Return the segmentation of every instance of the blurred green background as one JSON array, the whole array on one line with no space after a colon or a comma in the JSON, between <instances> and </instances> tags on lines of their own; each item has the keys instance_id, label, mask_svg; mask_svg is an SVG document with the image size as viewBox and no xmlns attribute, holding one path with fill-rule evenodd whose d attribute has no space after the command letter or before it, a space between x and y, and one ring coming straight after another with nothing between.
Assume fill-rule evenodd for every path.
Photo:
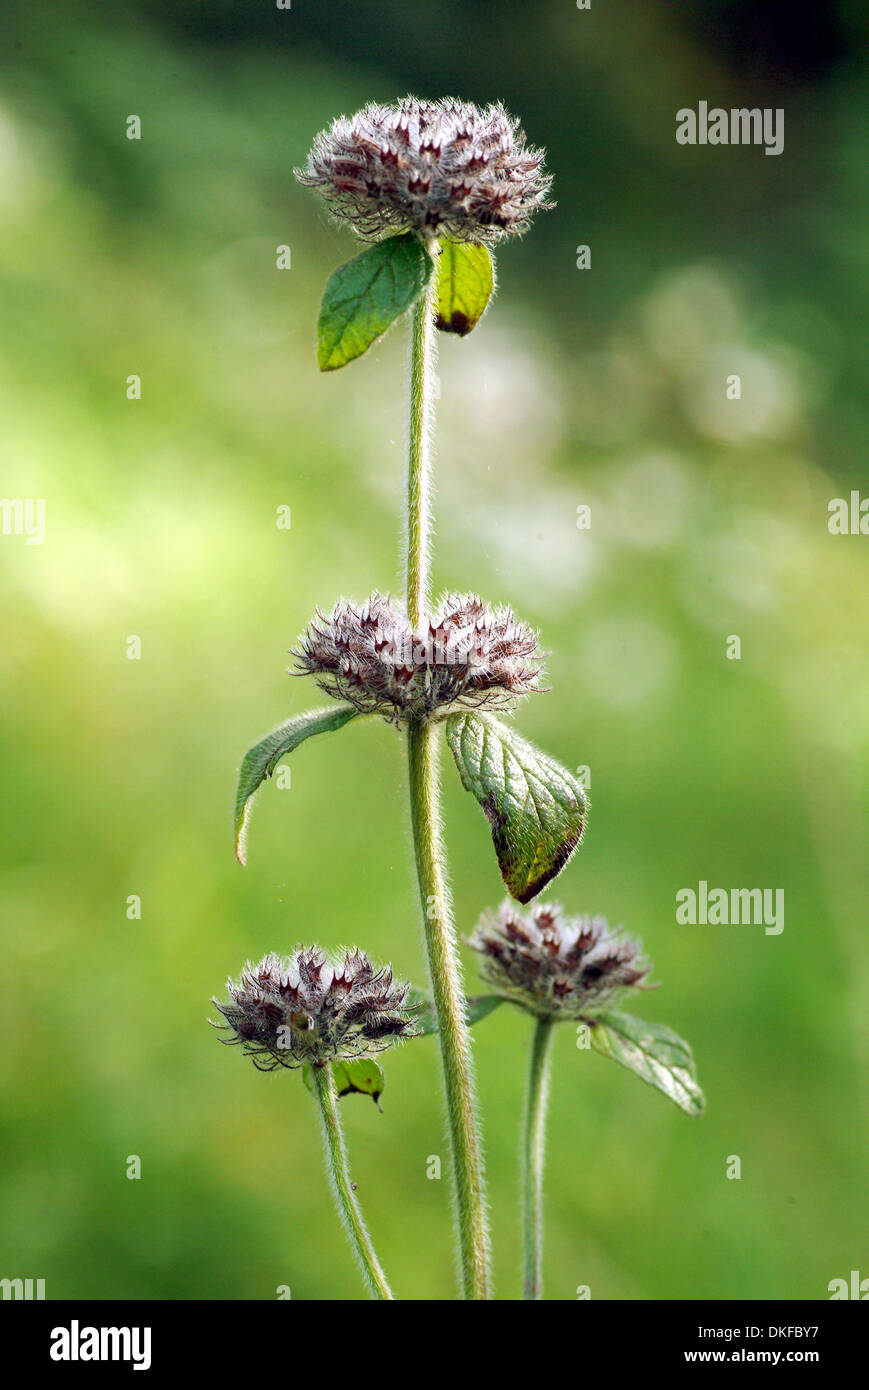
<instances>
[{"instance_id":1,"label":"blurred green background","mask_svg":"<svg viewBox=\"0 0 869 1390\"><path fill-rule=\"evenodd\" d=\"M319 128L368 99L418 94L504 101L548 152L559 207L498 256L500 294L472 337L441 342L436 583L509 602L544 634L552 692L521 710L521 729L568 764L590 766L592 810L586 841L550 894L571 910L600 912L642 935L662 985L640 1007L692 1041L709 1102L706 1118L691 1121L628 1073L575 1047L571 1028L557 1038L548 1160L546 1295L567 1300L585 1283L596 1299L826 1298L829 1280L868 1269L869 965L866 948L869 538L828 533L827 502L867 485L867 23L855 3L786 10L738 3L497 4L392 0L110 4L5 5L0 66L0 491L47 501L45 544L2 535L2 911L4 988L0 1276L46 1278L48 1297L269 1299L286 1283L298 1299L356 1299L362 1290L327 1195L314 1107L296 1075L260 1075L208 1028L209 999L247 959L303 941L359 945L423 982L400 739L373 721L303 747L292 761L292 789L264 788L253 819L247 871L232 859L230 805L239 757L264 729L321 698L284 674L288 649L316 606L398 585L407 342L404 324L345 373L318 376L313 337L323 281L356 248L290 176ZM389 1057L382 1114L358 1096L342 1102L360 1198L397 1294L418 1300L453 1296L447 1184L426 1179L427 1156L445 1155L436 1050L428 1038ZM504 1008L475 1033L500 1297L518 1296L517 1140L529 1027ZM484 818L445 762L447 837L462 932L503 895ZM675 111L699 102L785 108L785 153L676 146ZM704 878L712 885L785 889L785 928L676 926L675 892ZM724 399L727 374L742 374L742 401ZM592 529L576 530L578 505L592 505ZM128 375L141 376L142 400L125 399ZM591 270L576 269L577 245L591 245ZM741 636L742 660L724 658L729 635ZM127 115L141 117L141 141L125 138ZM726 1180L727 1156L741 1156L742 1179ZM141 660L126 659L128 636L141 637Z\"/></svg>"}]
</instances>

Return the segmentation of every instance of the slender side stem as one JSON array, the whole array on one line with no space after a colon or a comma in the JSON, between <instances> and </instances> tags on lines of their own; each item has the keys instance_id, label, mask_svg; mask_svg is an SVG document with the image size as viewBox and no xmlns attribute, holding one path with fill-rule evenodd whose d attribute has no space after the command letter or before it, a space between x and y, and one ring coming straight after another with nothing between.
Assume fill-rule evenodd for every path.
<instances>
[{"instance_id":1,"label":"slender side stem","mask_svg":"<svg viewBox=\"0 0 869 1390\"><path fill-rule=\"evenodd\" d=\"M353 1190L349 1174L346 1151L337 1105L337 1096L331 1066L312 1067L320 1109L331 1181L338 1210L352 1243L372 1298L391 1301L393 1297L380 1266Z\"/></svg>"},{"instance_id":2,"label":"slender side stem","mask_svg":"<svg viewBox=\"0 0 869 1390\"><path fill-rule=\"evenodd\" d=\"M456 945L453 910L445 869L445 854L440 827L437 729L429 723L412 721L407 730L412 831L430 977L437 1016L449 1124L464 1298L485 1300L489 1295L489 1256L481 1155L473 1098L469 1032L465 1018L461 974ZM413 313L407 501L407 614L412 625L417 628L427 615L429 602L431 380L436 352L434 315L435 275L417 303Z\"/></svg>"},{"instance_id":3,"label":"slender side stem","mask_svg":"<svg viewBox=\"0 0 869 1390\"><path fill-rule=\"evenodd\" d=\"M542 1300L543 1182L545 1135L553 1022L542 1018L537 1020L532 1041L530 1065L523 1130L523 1155L522 1206L524 1265L523 1296L525 1300Z\"/></svg>"}]
</instances>

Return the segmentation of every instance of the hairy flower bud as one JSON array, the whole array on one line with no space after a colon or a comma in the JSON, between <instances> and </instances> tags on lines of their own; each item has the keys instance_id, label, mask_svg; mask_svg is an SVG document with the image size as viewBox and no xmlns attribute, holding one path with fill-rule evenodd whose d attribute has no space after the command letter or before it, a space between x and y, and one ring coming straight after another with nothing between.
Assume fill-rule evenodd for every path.
<instances>
[{"instance_id":1,"label":"hairy flower bud","mask_svg":"<svg viewBox=\"0 0 869 1390\"><path fill-rule=\"evenodd\" d=\"M377 971L361 951L346 952L343 960L332 963L319 948L298 947L287 961L269 953L256 967L248 963L238 984L228 980L228 1002L213 1000L234 1036L221 1041L240 1044L259 1069L269 1071L281 1066L290 1068L350 1060L383 1051L402 1039L415 1035L412 1009L406 1006L408 984L394 984L390 967Z\"/></svg>"},{"instance_id":2,"label":"hairy flower bud","mask_svg":"<svg viewBox=\"0 0 869 1390\"><path fill-rule=\"evenodd\" d=\"M509 607L492 609L477 596L445 595L436 615L418 629L382 595L376 593L361 607L342 599L328 618L319 611L293 652L296 674L312 674L325 693L350 703L364 713L378 713L391 722L430 718L458 708L503 707L539 688L540 662L536 633L516 620Z\"/></svg>"},{"instance_id":3,"label":"hairy flower bud","mask_svg":"<svg viewBox=\"0 0 869 1390\"><path fill-rule=\"evenodd\" d=\"M467 944L483 956L481 973L497 992L538 1017L552 1019L579 1019L601 1008L618 990L639 985L652 967L642 956L640 944L610 930L604 917L566 917L558 904L541 905L524 915L506 901L496 913L484 914Z\"/></svg>"},{"instance_id":4,"label":"hairy flower bud","mask_svg":"<svg viewBox=\"0 0 869 1390\"><path fill-rule=\"evenodd\" d=\"M374 240L390 230L413 231L426 239L443 235L453 240L493 245L505 237L525 232L534 213L554 206L546 200L552 181L543 171L544 152L526 146L524 133L499 102L483 109L452 99L429 103L409 96L393 107L370 103L349 119L342 116L317 136L305 168L294 172L301 183L320 192L334 216L349 222L360 237Z\"/></svg>"}]
</instances>

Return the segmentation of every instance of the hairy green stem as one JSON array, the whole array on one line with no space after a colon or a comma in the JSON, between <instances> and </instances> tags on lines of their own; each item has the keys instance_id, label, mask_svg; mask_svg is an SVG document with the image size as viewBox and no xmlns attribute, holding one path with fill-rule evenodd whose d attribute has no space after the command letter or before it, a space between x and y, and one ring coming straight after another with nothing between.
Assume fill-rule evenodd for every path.
<instances>
[{"instance_id":1,"label":"hairy green stem","mask_svg":"<svg viewBox=\"0 0 869 1390\"><path fill-rule=\"evenodd\" d=\"M338 1109L336 1088L331 1068L329 1064L312 1068L320 1110L331 1182L338 1210L356 1254L372 1298L392 1301L392 1294L378 1260L356 1199L349 1175L346 1151Z\"/></svg>"},{"instance_id":2,"label":"hairy green stem","mask_svg":"<svg viewBox=\"0 0 869 1390\"><path fill-rule=\"evenodd\" d=\"M409 726L408 740L412 828L430 977L437 1017L449 1124L458 1219L463 1291L465 1299L488 1298L488 1235L483 1188L481 1153L473 1100L469 1029L466 1020L451 901L444 869L444 852L440 834L437 727L429 723L415 722Z\"/></svg>"},{"instance_id":3,"label":"hairy green stem","mask_svg":"<svg viewBox=\"0 0 869 1390\"><path fill-rule=\"evenodd\" d=\"M473 1098L469 1032L466 1020L451 898L448 887L440 825L437 727L428 722L411 721L408 731L409 784L412 831L431 985L437 1016L451 1145L463 1292L466 1299L485 1299L489 1296L488 1239L480 1145ZM429 573L431 457L430 450L432 377L436 348L434 314L435 274L414 308L412 334L409 449L407 496L407 614L415 628L429 615Z\"/></svg>"},{"instance_id":4,"label":"hairy green stem","mask_svg":"<svg viewBox=\"0 0 869 1390\"><path fill-rule=\"evenodd\" d=\"M554 1025L551 1019L536 1020L532 1042L522 1141L523 1162L522 1185L522 1212L524 1265L523 1298L527 1300L540 1300L542 1296L543 1186L546 1117L548 1098L551 1044Z\"/></svg>"},{"instance_id":5,"label":"hairy green stem","mask_svg":"<svg viewBox=\"0 0 869 1390\"><path fill-rule=\"evenodd\" d=\"M409 451L407 482L407 541L406 584L407 614L410 622L415 628L422 620L428 607L431 516L430 506L431 478L432 381L436 360L436 331L434 319L434 298L436 291L436 269L425 291L420 295L413 309L410 390Z\"/></svg>"}]
</instances>

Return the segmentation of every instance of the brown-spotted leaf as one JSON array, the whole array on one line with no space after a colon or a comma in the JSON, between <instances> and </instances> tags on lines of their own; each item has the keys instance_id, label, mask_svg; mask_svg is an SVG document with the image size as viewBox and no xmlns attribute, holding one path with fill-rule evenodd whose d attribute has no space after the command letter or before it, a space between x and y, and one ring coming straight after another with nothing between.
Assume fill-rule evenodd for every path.
<instances>
[{"instance_id":1,"label":"brown-spotted leaf","mask_svg":"<svg viewBox=\"0 0 869 1390\"><path fill-rule=\"evenodd\" d=\"M523 904L531 900L560 872L581 840L588 808L587 795L573 774L519 735L514 729L491 715L463 713L450 716L446 723L447 737L464 786L475 796L489 820L501 874L511 895Z\"/></svg>"},{"instance_id":2,"label":"brown-spotted leaf","mask_svg":"<svg viewBox=\"0 0 869 1390\"><path fill-rule=\"evenodd\" d=\"M471 332L485 311L494 288L494 269L492 257L487 247L471 243L457 243L443 239L437 265L437 286L436 323L440 330L464 336Z\"/></svg>"},{"instance_id":3,"label":"brown-spotted leaf","mask_svg":"<svg viewBox=\"0 0 869 1390\"><path fill-rule=\"evenodd\" d=\"M381 1066L371 1057L362 1057L343 1061L336 1061L331 1064L337 1098L356 1093L370 1096L379 1110L381 1109L379 1101L385 1085L385 1078ZM311 1066L307 1064L302 1068L302 1078L306 1087L313 1095L317 1096L317 1088Z\"/></svg>"}]
</instances>

